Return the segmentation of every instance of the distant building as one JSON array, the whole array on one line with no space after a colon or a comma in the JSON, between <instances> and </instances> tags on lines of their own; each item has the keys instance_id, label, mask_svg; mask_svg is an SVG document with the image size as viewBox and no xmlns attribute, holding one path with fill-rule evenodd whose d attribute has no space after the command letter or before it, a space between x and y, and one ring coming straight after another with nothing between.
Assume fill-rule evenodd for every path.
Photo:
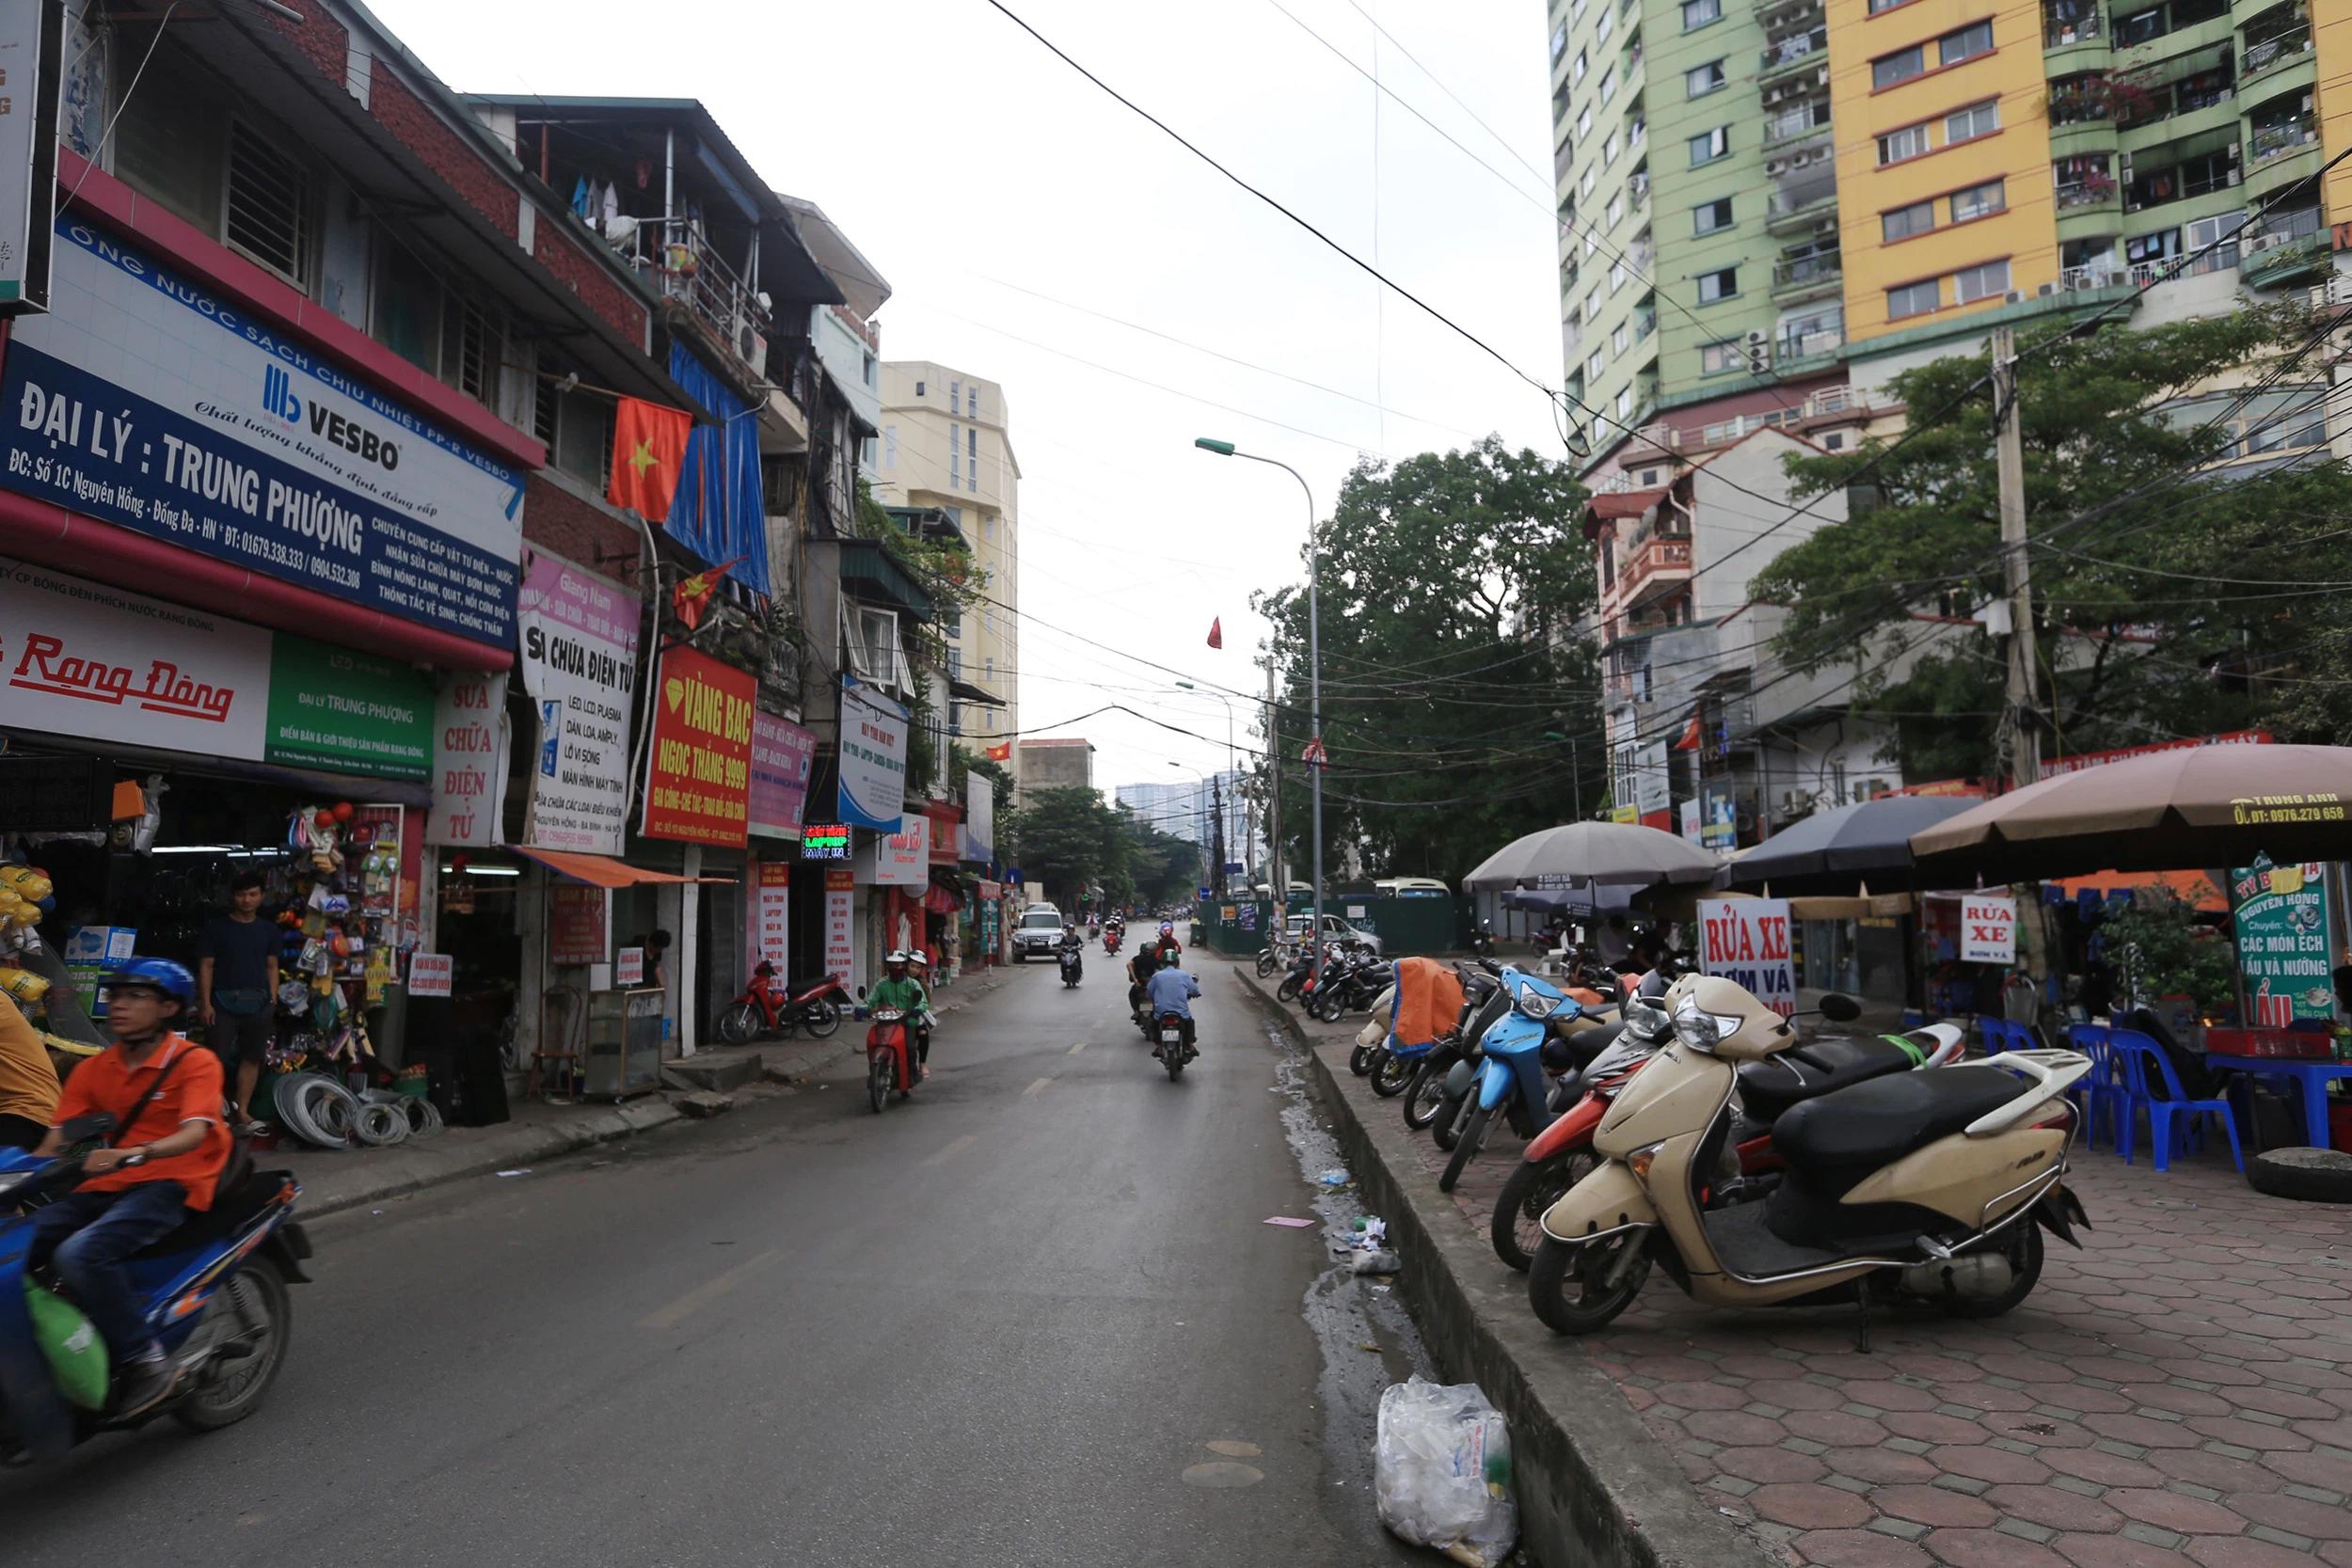
<instances>
[{"instance_id":1,"label":"distant building","mask_svg":"<svg viewBox=\"0 0 2352 1568\"><path fill-rule=\"evenodd\" d=\"M1254 864L1256 854L1245 850L1244 840L1254 852L1261 836L1245 818L1248 815L1241 793L1242 774L1229 769L1209 779L1180 779L1168 783L1139 783L1118 786L1113 794L1117 803L1129 809L1140 823L1201 847L1205 863L1215 837L1216 811L1220 799L1224 808L1228 860Z\"/></svg>"},{"instance_id":2,"label":"distant building","mask_svg":"<svg viewBox=\"0 0 2352 1568\"><path fill-rule=\"evenodd\" d=\"M1031 789L1063 787L1093 788L1092 759L1094 748L1084 738L1041 738L1018 740L1014 754L1015 801L1022 802Z\"/></svg>"}]
</instances>

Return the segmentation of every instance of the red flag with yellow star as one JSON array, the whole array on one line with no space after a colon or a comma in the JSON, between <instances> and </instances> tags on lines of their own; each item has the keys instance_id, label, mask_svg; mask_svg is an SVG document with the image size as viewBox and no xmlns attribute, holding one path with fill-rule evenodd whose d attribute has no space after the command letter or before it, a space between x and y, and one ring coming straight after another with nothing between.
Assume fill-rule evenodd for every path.
<instances>
[{"instance_id":1,"label":"red flag with yellow star","mask_svg":"<svg viewBox=\"0 0 2352 1568\"><path fill-rule=\"evenodd\" d=\"M733 566L745 558L739 556L723 564L681 579L674 588L674 609L677 617L691 631L697 628L703 612L720 581Z\"/></svg>"},{"instance_id":2,"label":"red flag with yellow star","mask_svg":"<svg viewBox=\"0 0 2352 1568\"><path fill-rule=\"evenodd\" d=\"M634 511L656 523L666 519L680 477L692 420L687 412L624 396L619 400L607 499L614 506Z\"/></svg>"}]
</instances>

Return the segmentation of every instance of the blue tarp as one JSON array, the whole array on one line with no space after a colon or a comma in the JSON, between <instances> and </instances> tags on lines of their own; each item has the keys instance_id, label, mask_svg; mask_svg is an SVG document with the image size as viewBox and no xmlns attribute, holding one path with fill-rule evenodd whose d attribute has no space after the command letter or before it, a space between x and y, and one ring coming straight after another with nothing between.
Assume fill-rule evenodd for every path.
<instances>
[{"instance_id":1,"label":"blue tarp","mask_svg":"<svg viewBox=\"0 0 2352 1568\"><path fill-rule=\"evenodd\" d=\"M688 394L724 421L720 427L697 423L690 434L680 482L664 526L670 535L712 566L741 557L730 578L765 595L771 589L755 414L723 380L682 344L673 342L669 372Z\"/></svg>"}]
</instances>

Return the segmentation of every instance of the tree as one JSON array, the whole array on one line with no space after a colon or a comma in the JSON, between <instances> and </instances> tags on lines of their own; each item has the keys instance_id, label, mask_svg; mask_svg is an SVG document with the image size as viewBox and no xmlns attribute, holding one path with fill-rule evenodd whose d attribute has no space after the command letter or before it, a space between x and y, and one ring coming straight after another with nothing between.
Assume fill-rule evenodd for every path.
<instances>
[{"instance_id":1,"label":"tree","mask_svg":"<svg viewBox=\"0 0 2352 1568\"><path fill-rule=\"evenodd\" d=\"M2352 476L2340 462L2297 460L2249 478L2212 466L2255 441L2273 446L2320 420L2308 352L2319 339L2300 308L2274 307L2137 331L2116 328L2071 339L2057 325L2022 343L2019 404L2038 625L2033 630L2050 732L2041 738L2045 756L2268 722L2294 738L2352 740L2352 697L2303 672L2339 662L2352 626L2341 594L2281 596L2314 582L2352 579ZM1900 445L1871 440L1853 451L1789 459L1788 470L1812 495L1851 486L1852 515L1785 550L1756 577L1756 595L1791 608L1779 651L1801 670L1861 664L1854 706L1894 724L1904 770L1915 779L1992 773L2004 689L2003 658L1990 637L1955 625L2002 594L1993 405L1982 380L1990 359L1981 354L1941 359L1898 374L1891 385L1914 422ZM2279 379L2239 399L2212 391L2214 380L2249 371ZM1899 674L1889 668L1909 650L1917 654Z\"/></svg>"},{"instance_id":2,"label":"tree","mask_svg":"<svg viewBox=\"0 0 2352 1568\"><path fill-rule=\"evenodd\" d=\"M1032 789L1001 831L1030 886L1041 889L1066 908L1075 908L1078 895L1099 883L1108 886L1127 875L1125 825L1121 814L1105 805L1098 792L1079 785Z\"/></svg>"},{"instance_id":3,"label":"tree","mask_svg":"<svg viewBox=\"0 0 2352 1568\"><path fill-rule=\"evenodd\" d=\"M1121 809L1124 821L1126 872L1134 898L1151 906L1191 902L1201 880L1205 863L1200 847L1189 840L1167 832Z\"/></svg>"},{"instance_id":4,"label":"tree","mask_svg":"<svg viewBox=\"0 0 2352 1568\"><path fill-rule=\"evenodd\" d=\"M1372 871L1457 879L1507 840L1597 804L1606 784L1594 661L1585 634L1595 601L1594 554L1576 529L1584 494L1566 466L1489 437L1468 450L1416 455L1393 466L1365 458L1344 480L1332 515L1319 526L1324 732L1330 765L1325 778L1326 871L1338 865L1343 846L1359 844ZM1297 761L1309 733L1308 610L1303 585L1252 597L1277 627L1284 851L1296 867L1310 863L1309 778Z\"/></svg>"}]
</instances>

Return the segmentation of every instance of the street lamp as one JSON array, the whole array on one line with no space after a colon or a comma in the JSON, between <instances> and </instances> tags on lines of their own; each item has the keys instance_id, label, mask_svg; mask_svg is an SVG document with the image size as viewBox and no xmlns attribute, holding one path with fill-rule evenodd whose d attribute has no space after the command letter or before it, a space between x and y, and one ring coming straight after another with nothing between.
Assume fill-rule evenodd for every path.
<instances>
[{"instance_id":1,"label":"street lamp","mask_svg":"<svg viewBox=\"0 0 2352 1568\"><path fill-rule=\"evenodd\" d=\"M1309 605L1310 622L1311 739L1308 761L1312 784L1311 857L1313 927L1311 948L1315 983L1320 988L1324 940L1323 795L1322 784L1324 750L1320 725L1319 610L1318 596L1319 555L1315 533L1315 514L1311 488L1297 470L1278 460L1242 451L1232 442L1201 436L1193 443L1198 448L1222 456L1239 457L1281 468L1298 482L1309 504L1308 541L1310 551Z\"/></svg>"},{"instance_id":2,"label":"street lamp","mask_svg":"<svg viewBox=\"0 0 2352 1568\"><path fill-rule=\"evenodd\" d=\"M1190 681L1179 679L1174 682L1176 687L1198 693L1214 696L1225 705L1229 721L1228 765L1227 775L1235 779L1238 796L1238 776L1235 768L1233 741L1234 719L1232 704L1222 692L1204 691ZM1227 879L1220 841L1220 859L1216 870L1215 883L1222 892L1230 893L1230 883ZM1246 827L1243 835L1241 860L1246 863L1248 859L1248 838ZM1222 818L1220 815L1218 838L1222 839Z\"/></svg>"}]
</instances>

